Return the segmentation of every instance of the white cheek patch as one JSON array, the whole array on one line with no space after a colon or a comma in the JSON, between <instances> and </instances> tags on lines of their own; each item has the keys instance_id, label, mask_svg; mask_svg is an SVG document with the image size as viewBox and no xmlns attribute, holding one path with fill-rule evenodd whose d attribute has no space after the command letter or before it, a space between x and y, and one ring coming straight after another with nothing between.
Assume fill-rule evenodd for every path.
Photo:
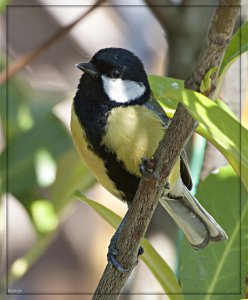
<instances>
[{"instance_id":1,"label":"white cheek patch","mask_svg":"<svg viewBox=\"0 0 248 300\"><path fill-rule=\"evenodd\" d=\"M121 103L129 102L138 98L143 95L146 89L146 88L142 83L138 83L134 81L128 80L116 79L110 78L104 75L101 76L105 93L108 95L111 100L116 102Z\"/></svg>"}]
</instances>

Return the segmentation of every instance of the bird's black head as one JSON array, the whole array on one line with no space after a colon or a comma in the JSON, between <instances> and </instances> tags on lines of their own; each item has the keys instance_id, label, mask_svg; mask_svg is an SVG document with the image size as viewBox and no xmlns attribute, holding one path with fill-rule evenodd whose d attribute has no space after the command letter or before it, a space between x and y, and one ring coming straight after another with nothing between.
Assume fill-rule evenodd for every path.
<instances>
[{"instance_id":1,"label":"bird's black head","mask_svg":"<svg viewBox=\"0 0 248 300\"><path fill-rule=\"evenodd\" d=\"M143 65L140 59L130 51L122 48L106 48L98 51L92 58L89 63L81 63L76 66L86 74L82 76L91 77L91 80L100 81L103 87L103 90L110 100L117 103L123 103L144 102L150 97L150 89L146 73Z\"/></svg>"}]
</instances>

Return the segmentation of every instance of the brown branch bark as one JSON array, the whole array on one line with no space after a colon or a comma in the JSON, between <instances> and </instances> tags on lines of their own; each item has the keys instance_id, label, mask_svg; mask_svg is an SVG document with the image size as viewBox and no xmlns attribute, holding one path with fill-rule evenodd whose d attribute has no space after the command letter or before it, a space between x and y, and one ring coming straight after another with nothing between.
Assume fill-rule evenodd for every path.
<instances>
[{"instance_id":1,"label":"brown branch bark","mask_svg":"<svg viewBox=\"0 0 248 300\"><path fill-rule=\"evenodd\" d=\"M233 30L233 21L240 11L241 0L220 0L218 9L214 15L209 29L208 38L207 38L194 71L189 77L186 81L186 86L191 89L198 91L200 90L200 86L202 79L208 70L213 67L217 67L219 68L224 55L226 47L231 37ZM216 70L215 75L213 73L212 79L214 84L214 82L218 73L218 70ZM214 86L212 83L212 88L211 92L213 92Z\"/></svg>"},{"instance_id":2,"label":"brown branch bark","mask_svg":"<svg viewBox=\"0 0 248 300\"><path fill-rule=\"evenodd\" d=\"M145 3L149 5L150 9L166 33L166 38L169 47L166 61L165 70L168 76L177 78L186 79L192 70L192 67L198 57L204 41L205 34L208 28L209 19L215 8L211 6L204 6L204 1L198 1L196 6L196 0L183 0L181 5L177 5L171 6L172 2L169 0L145 0ZM195 24L197 24L197 29L195 25Z\"/></svg>"},{"instance_id":3,"label":"brown branch bark","mask_svg":"<svg viewBox=\"0 0 248 300\"><path fill-rule=\"evenodd\" d=\"M137 255L141 240L144 236L153 214L154 210L157 205L167 178L173 167L175 162L195 128L196 123L184 107L179 104L171 123L157 149L153 160L147 161L151 164L155 163L154 170L155 178L149 178L142 177L131 208L128 213L127 219L119 238L117 244L119 251L118 261L126 268L130 270L128 273L121 273L107 263L107 265L94 294L93 299L117 299L124 285L136 264ZM210 67L216 66L219 67L225 51L226 46L231 35L240 9L240 0L221 0L219 6L216 8L204 46L198 62L194 71L189 77L185 84L185 88L190 88L195 90L199 90L199 84ZM216 78L212 78L213 86ZM234 5L231 7L226 7L226 5Z\"/></svg>"},{"instance_id":4,"label":"brown branch bark","mask_svg":"<svg viewBox=\"0 0 248 300\"><path fill-rule=\"evenodd\" d=\"M29 64L40 56L52 46L58 42L66 36L73 27L77 24L89 14L96 8L106 0L98 0L95 4L91 6L91 8L80 16L74 21L68 25L59 30L41 45L36 49L25 54L20 57L15 61L6 69L0 72L0 84L2 84L15 75L27 65Z\"/></svg>"}]
</instances>

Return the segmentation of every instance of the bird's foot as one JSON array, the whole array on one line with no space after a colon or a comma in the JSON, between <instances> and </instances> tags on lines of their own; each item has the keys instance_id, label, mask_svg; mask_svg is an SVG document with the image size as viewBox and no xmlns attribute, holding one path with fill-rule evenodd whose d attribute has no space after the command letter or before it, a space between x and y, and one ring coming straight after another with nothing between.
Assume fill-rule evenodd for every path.
<instances>
[{"instance_id":1,"label":"bird's foot","mask_svg":"<svg viewBox=\"0 0 248 300\"><path fill-rule=\"evenodd\" d=\"M164 187L166 190L170 190L170 185L168 181L167 180L164 186Z\"/></svg>"},{"instance_id":2,"label":"bird's foot","mask_svg":"<svg viewBox=\"0 0 248 300\"><path fill-rule=\"evenodd\" d=\"M116 257L117 257L118 253L118 250L116 246L116 239L114 235L113 238L111 240L110 244L108 248L108 252L107 257L108 262L120 272L123 273L128 272L128 269L124 268L118 261Z\"/></svg>"},{"instance_id":3,"label":"bird's foot","mask_svg":"<svg viewBox=\"0 0 248 300\"><path fill-rule=\"evenodd\" d=\"M157 177L158 177L154 171L155 165L155 161L154 157L149 158L151 159L143 158L142 157L142 161L139 168L142 175L143 176L148 179L157 179Z\"/></svg>"},{"instance_id":4,"label":"bird's foot","mask_svg":"<svg viewBox=\"0 0 248 300\"><path fill-rule=\"evenodd\" d=\"M144 249L141 245L138 252L138 256L142 255L143 253L144 255Z\"/></svg>"},{"instance_id":5,"label":"bird's foot","mask_svg":"<svg viewBox=\"0 0 248 300\"><path fill-rule=\"evenodd\" d=\"M118 253L118 251L116 243L118 236L117 237L116 234L112 237L110 244L108 248L108 252L107 256L108 262L120 272L123 273L125 273L129 271L128 269L123 267L118 261L116 257L117 257ZM144 251L143 247L140 247L138 252L138 256L142 255L144 252ZM137 264L138 262L138 258L136 263Z\"/></svg>"}]
</instances>

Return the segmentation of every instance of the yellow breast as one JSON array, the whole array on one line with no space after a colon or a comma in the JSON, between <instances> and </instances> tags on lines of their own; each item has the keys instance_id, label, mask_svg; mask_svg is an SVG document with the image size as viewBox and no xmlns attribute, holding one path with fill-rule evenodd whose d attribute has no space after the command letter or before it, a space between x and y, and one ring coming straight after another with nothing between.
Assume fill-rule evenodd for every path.
<instances>
[{"instance_id":1,"label":"yellow breast","mask_svg":"<svg viewBox=\"0 0 248 300\"><path fill-rule=\"evenodd\" d=\"M164 133L165 129L162 124L162 121L150 110L143 106L137 106L120 107L112 109L111 113L108 119L106 129L106 133L103 138L102 142L108 150L116 154L117 158L122 161L123 161L126 168L131 174L135 174L136 176L140 176L139 166L141 162L141 158L148 158L153 155Z\"/></svg>"},{"instance_id":2,"label":"yellow breast","mask_svg":"<svg viewBox=\"0 0 248 300\"><path fill-rule=\"evenodd\" d=\"M137 176L141 176L139 168L142 158L150 158L155 152L166 130L161 119L152 111L144 106L137 106L120 107L112 109L111 113L108 119L105 136L103 138L102 142L111 152L116 154L117 158L122 161L129 172ZM168 179L171 186L175 185L180 173L180 160L177 161Z\"/></svg>"}]
</instances>

